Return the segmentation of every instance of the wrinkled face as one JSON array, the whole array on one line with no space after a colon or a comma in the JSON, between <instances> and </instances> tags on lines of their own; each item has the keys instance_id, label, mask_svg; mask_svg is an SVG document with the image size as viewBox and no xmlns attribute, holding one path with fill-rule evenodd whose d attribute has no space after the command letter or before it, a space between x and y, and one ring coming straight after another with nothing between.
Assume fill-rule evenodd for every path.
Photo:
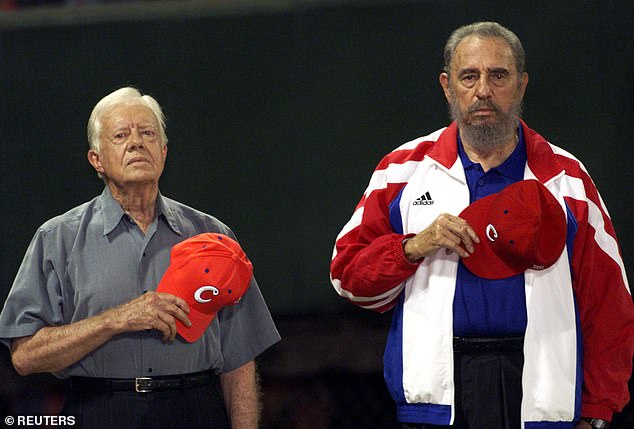
<instances>
[{"instance_id":1,"label":"wrinkled face","mask_svg":"<svg viewBox=\"0 0 634 429\"><path fill-rule=\"evenodd\" d=\"M470 36L458 43L450 68L449 76L445 73L441 74L440 81L451 109L452 119L458 121L461 130L469 128L473 131L485 131L490 134L507 134L513 131L517 124L517 117L521 110L521 104L528 81L527 73L518 73L510 46L502 38L483 38L476 36Z\"/></svg>"},{"instance_id":2,"label":"wrinkled face","mask_svg":"<svg viewBox=\"0 0 634 429\"><path fill-rule=\"evenodd\" d=\"M148 183L157 183L163 171L167 152L167 148L162 141L159 122L150 109L142 104L119 104L114 107L103 116L101 121L100 146L99 154L91 149L88 154L89 160L97 172L101 173L107 181L111 181L120 186Z\"/></svg>"}]
</instances>

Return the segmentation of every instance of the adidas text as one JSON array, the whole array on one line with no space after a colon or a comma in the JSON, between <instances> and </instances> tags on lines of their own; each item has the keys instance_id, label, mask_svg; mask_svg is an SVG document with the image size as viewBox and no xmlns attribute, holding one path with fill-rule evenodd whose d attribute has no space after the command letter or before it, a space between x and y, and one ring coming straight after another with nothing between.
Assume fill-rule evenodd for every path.
<instances>
[{"instance_id":1,"label":"adidas text","mask_svg":"<svg viewBox=\"0 0 634 429\"><path fill-rule=\"evenodd\" d=\"M431 197L430 193L426 191L426 193L422 195L413 202L413 205L430 205L434 204L434 200Z\"/></svg>"}]
</instances>

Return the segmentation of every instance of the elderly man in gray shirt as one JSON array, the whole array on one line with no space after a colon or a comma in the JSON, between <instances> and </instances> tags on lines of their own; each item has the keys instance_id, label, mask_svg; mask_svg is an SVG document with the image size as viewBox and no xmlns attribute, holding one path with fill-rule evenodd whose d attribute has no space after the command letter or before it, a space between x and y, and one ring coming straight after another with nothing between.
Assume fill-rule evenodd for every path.
<instances>
[{"instance_id":1,"label":"elderly man in gray shirt","mask_svg":"<svg viewBox=\"0 0 634 429\"><path fill-rule=\"evenodd\" d=\"M200 339L190 344L177 335L176 320L190 326L188 303L174 295L154 292L169 264L171 247L192 236L206 232L216 232L235 238L231 230L218 219L160 195L158 184L167 155L167 141L162 110L154 99L128 86L105 96L95 107L88 122L89 161L106 184L102 195L44 223L37 231L28 248L0 317L0 341L10 347L13 365L21 375L48 371L69 380L70 389L62 414L75 416L79 428L145 428L257 428L259 405L255 360L258 355L280 339L255 279L239 303L221 310ZM139 390L139 380L145 382Z\"/></svg>"}]
</instances>

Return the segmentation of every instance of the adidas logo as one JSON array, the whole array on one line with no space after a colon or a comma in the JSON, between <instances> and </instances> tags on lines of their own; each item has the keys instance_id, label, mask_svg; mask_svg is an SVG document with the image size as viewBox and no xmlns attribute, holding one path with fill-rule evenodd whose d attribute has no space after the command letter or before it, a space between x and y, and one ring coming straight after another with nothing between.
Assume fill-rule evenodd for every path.
<instances>
[{"instance_id":1,"label":"adidas logo","mask_svg":"<svg viewBox=\"0 0 634 429\"><path fill-rule=\"evenodd\" d=\"M431 197L430 193L426 192L418 198L413 202L413 205L430 205L434 204L434 200Z\"/></svg>"}]
</instances>

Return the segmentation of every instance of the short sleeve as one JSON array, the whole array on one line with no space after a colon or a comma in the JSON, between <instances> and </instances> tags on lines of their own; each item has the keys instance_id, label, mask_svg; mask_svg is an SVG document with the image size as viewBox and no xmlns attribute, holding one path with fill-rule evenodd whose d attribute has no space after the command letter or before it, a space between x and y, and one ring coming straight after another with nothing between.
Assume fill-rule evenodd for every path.
<instances>
[{"instance_id":1,"label":"short sleeve","mask_svg":"<svg viewBox=\"0 0 634 429\"><path fill-rule=\"evenodd\" d=\"M63 320L62 309L63 303L59 278L55 271L55 263L52 258L51 249L47 245L47 232L40 228L36 233L29 245L0 315L0 342L10 347L12 339L32 335L44 326L57 325L61 324Z\"/></svg>"},{"instance_id":2,"label":"short sleeve","mask_svg":"<svg viewBox=\"0 0 634 429\"><path fill-rule=\"evenodd\" d=\"M221 372L228 372L241 366L254 359L265 350L280 340L280 336L275 326L255 278L252 278L248 291L237 304L223 308L218 314L220 327L220 337L222 353L224 360L224 365Z\"/></svg>"}]
</instances>

